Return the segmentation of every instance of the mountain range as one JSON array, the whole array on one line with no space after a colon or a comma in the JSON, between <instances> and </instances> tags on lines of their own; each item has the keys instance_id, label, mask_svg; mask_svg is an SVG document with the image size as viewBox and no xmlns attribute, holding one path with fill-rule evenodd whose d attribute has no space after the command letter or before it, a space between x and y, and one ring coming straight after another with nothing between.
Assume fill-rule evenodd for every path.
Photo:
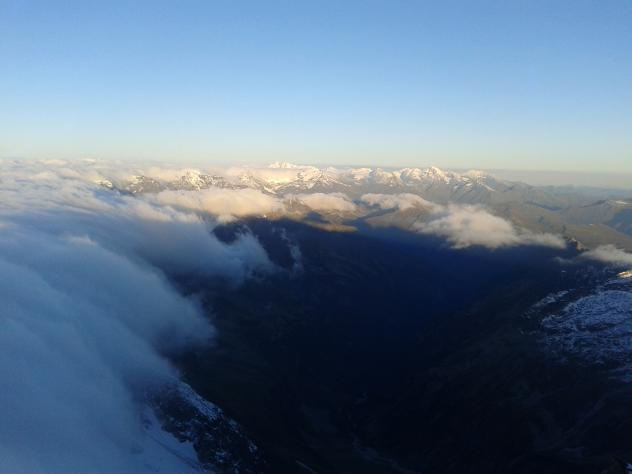
<instances>
[{"instance_id":1,"label":"mountain range","mask_svg":"<svg viewBox=\"0 0 632 474\"><path fill-rule=\"evenodd\" d=\"M362 204L362 196L369 194L408 194L415 195L430 203L441 205L455 204L480 206L520 227L533 231L557 234L586 248L593 248L606 242L632 251L632 202L628 191L561 186L533 186L525 183L503 180L483 171L456 172L442 170L436 167L389 170L378 168L322 168L277 162L265 167L246 167L230 168L211 173L189 168L175 171L168 175L137 174L115 183L106 179L102 185L135 195L157 193L164 191L197 191L211 189L254 189L271 196L282 197L311 194L341 195L358 204ZM317 209L319 218L336 225L347 224L353 219L359 219L374 226L386 225L409 229L428 212L428 207L419 205L403 209L395 207L386 210L383 205L378 216L375 207L365 205L343 214L337 210ZM310 214L306 208L299 216Z\"/></svg>"}]
</instances>

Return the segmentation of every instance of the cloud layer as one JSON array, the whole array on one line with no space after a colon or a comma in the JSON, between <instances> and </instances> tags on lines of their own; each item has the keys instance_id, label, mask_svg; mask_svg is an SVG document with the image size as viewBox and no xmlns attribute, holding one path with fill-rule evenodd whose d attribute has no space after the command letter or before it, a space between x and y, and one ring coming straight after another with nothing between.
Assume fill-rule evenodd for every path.
<instances>
[{"instance_id":1,"label":"cloud layer","mask_svg":"<svg viewBox=\"0 0 632 474\"><path fill-rule=\"evenodd\" d=\"M143 472L150 470L142 448L147 445L141 417L141 408L146 392L179 376L168 362L168 356L212 342L213 329L195 301L181 296L167 277L195 274L236 284L255 273L275 270L262 247L252 235L245 234L229 245L222 243L210 232L214 222L190 210L180 202L164 203L121 195L91 182L101 177L66 167L64 163L44 164L25 163L4 165L0 185L0 374L3 385L0 395L0 471L37 473L98 472ZM175 459L178 473L188 470Z\"/></svg>"},{"instance_id":2,"label":"cloud layer","mask_svg":"<svg viewBox=\"0 0 632 474\"><path fill-rule=\"evenodd\" d=\"M217 215L220 221L228 221L234 218L255 215L259 216L274 213L280 213L286 209L281 199L263 193L254 189L227 189L209 188L196 191L164 191L149 197L153 202L163 205L167 205L186 210L200 211Z\"/></svg>"},{"instance_id":3,"label":"cloud layer","mask_svg":"<svg viewBox=\"0 0 632 474\"><path fill-rule=\"evenodd\" d=\"M4 472L143 472L132 451L144 443L138 408L145 391L176 376L163 355L208 342L213 332L195 304L177 294L160 274L102 247L86 237L57 237L16 228L3 232L0 243L0 299L4 302L0 323L0 378L4 386L0 396L0 470Z\"/></svg>"}]
</instances>

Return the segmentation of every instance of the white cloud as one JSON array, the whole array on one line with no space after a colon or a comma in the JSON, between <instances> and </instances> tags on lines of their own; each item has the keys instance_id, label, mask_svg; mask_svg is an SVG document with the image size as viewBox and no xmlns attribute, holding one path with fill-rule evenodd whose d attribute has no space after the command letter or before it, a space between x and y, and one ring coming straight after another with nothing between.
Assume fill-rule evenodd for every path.
<instances>
[{"instance_id":1,"label":"white cloud","mask_svg":"<svg viewBox=\"0 0 632 474\"><path fill-rule=\"evenodd\" d=\"M401 211L417 207L435 208L436 205L424 199L417 195L409 193L389 194L384 194L368 193L361 196L361 200L371 206L377 206L383 209L399 209Z\"/></svg>"},{"instance_id":2,"label":"white cloud","mask_svg":"<svg viewBox=\"0 0 632 474\"><path fill-rule=\"evenodd\" d=\"M15 227L9 232L4 231L0 243L0 298L4 305L0 319L0 376L3 386L0 396L0 472L60 473L71 472L142 472L143 468L134 452L144 443L138 409L144 392L156 384L165 383L177 376L163 355L207 342L213 331L195 304L176 293L161 274L86 239L56 237L33 230Z\"/></svg>"},{"instance_id":3,"label":"white cloud","mask_svg":"<svg viewBox=\"0 0 632 474\"><path fill-rule=\"evenodd\" d=\"M274 196L268 195L254 189L231 189L210 188L197 191L163 191L153 195L149 195L145 198L161 205L170 205L181 209L199 211L219 216L222 221L228 220L233 216L240 217L256 215L263 215L271 213L284 211L284 205L282 201Z\"/></svg>"},{"instance_id":4,"label":"white cloud","mask_svg":"<svg viewBox=\"0 0 632 474\"><path fill-rule=\"evenodd\" d=\"M252 235L244 234L230 244L221 243L212 233L212 224L188 208L122 195L93 184L93 178L100 173L77 164L76 173L65 171L66 164L3 163L0 185L0 374L3 386L0 397L0 471L40 473L95 472L147 472L142 450L146 444L140 414L143 398L153 387L170 382L178 375L168 362L168 356L212 341L213 329L196 302L179 294L166 276L198 274L206 278L217 278L237 284L253 273L274 270L262 246ZM174 473L189 469L175 459Z\"/></svg>"},{"instance_id":5,"label":"white cloud","mask_svg":"<svg viewBox=\"0 0 632 474\"><path fill-rule=\"evenodd\" d=\"M580 255L584 258L590 259L617 266L624 267L628 267L632 266L632 253L629 253L612 245L603 245L585 252Z\"/></svg>"},{"instance_id":6,"label":"white cloud","mask_svg":"<svg viewBox=\"0 0 632 474\"><path fill-rule=\"evenodd\" d=\"M325 211L333 211L346 213L349 212L356 212L357 206L343 193L337 192L335 193L323 193L297 194L286 195L287 199L291 200L294 199L313 210L322 212Z\"/></svg>"},{"instance_id":7,"label":"white cloud","mask_svg":"<svg viewBox=\"0 0 632 474\"><path fill-rule=\"evenodd\" d=\"M482 246L492 249L522 245L536 245L557 248L564 248L566 244L561 237L551 234L538 234L522 229L516 228L513 224L506 220L490 213L481 207L468 205L450 205L437 208L429 220L417 223L416 227L419 232L445 237L456 248L463 248L476 245Z\"/></svg>"}]
</instances>

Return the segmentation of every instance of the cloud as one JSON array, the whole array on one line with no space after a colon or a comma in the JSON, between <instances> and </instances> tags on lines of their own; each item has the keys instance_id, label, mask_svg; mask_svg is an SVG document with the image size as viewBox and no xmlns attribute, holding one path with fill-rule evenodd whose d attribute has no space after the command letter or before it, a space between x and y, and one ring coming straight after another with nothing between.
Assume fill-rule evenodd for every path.
<instances>
[{"instance_id":1,"label":"cloud","mask_svg":"<svg viewBox=\"0 0 632 474\"><path fill-rule=\"evenodd\" d=\"M464 248L477 245L492 249L522 245L534 245L558 248L564 248L566 244L562 238L552 234L538 234L516 227L508 221L492 214L481 207L468 205L450 205L438 207L428 221L416 223L416 228L419 232L444 237L456 248Z\"/></svg>"},{"instance_id":2,"label":"cloud","mask_svg":"<svg viewBox=\"0 0 632 474\"><path fill-rule=\"evenodd\" d=\"M357 206L343 193L338 192L334 193L322 193L300 194L290 194L285 197L289 200L296 200L313 210L323 212L323 211L350 212L356 212Z\"/></svg>"},{"instance_id":3,"label":"cloud","mask_svg":"<svg viewBox=\"0 0 632 474\"><path fill-rule=\"evenodd\" d=\"M360 200L372 206L377 206L383 209L398 209L401 211L417 207L435 208L436 205L424 199L417 195L409 193L391 194L383 194L369 193L362 196Z\"/></svg>"},{"instance_id":4,"label":"cloud","mask_svg":"<svg viewBox=\"0 0 632 474\"><path fill-rule=\"evenodd\" d=\"M11 233L3 232L0 244L0 298L4 303L0 321L0 376L3 386L0 396L0 470L4 472L139 472L142 468L133 452L144 443L138 409L145 391L177 376L164 355L207 342L214 332L195 304L176 293L161 274L106 249L86 238L64 238L15 228Z\"/></svg>"},{"instance_id":5,"label":"cloud","mask_svg":"<svg viewBox=\"0 0 632 474\"><path fill-rule=\"evenodd\" d=\"M94 472L145 472L149 470L143 449L148 443L141 416L143 401L150 391L179 377L168 361L170 356L211 343L214 330L196 301L179 293L170 278L180 275L198 275L237 284L253 274L275 270L257 239L246 233L230 244L221 243L212 233L213 222L192 211L199 208L122 195L93 183L102 173L78 165L67 171L66 164L12 163L3 164L0 185L0 374L3 386L0 397L0 471L39 473ZM191 468L172 456L170 472L188 472Z\"/></svg>"},{"instance_id":6,"label":"cloud","mask_svg":"<svg viewBox=\"0 0 632 474\"><path fill-rule=\"evenodd\" d=\"M602 245L581 254L583 258L600 261L601 262L621 267L632 267L632 254L627 252L612 245Z\"/></svg>"},{"instance_id":7,"label":"cloud","mask_svg":"<svg viewBox=\"0 0 632 474\"><path fill-rule=\"evenodd\" d=\"M220 221L227 221L233 218L255 215L263 215L285 211L284 203L277 197L265 194L255 189L231 189L209 188L197 191L164 191L146 197L151 201L162 205L170 205L181 209L199 211L219 216Z\"/></svg>"}]
</instances>

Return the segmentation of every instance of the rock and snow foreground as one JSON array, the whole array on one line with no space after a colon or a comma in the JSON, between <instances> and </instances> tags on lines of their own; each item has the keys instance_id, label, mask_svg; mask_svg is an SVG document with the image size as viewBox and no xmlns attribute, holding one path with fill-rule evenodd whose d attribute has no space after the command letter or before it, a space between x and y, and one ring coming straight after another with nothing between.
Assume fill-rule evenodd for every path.
<instances>
[{"instance_id":1,"label":"rock and snow foreground","mask_svg":"<svg viewBox=\"0 0 632 474\"><path fill-rule=\"evenodd\" d=\"M142 442L134 454L139 464L139 472L162 473L211 473L215 472L244 473L254 473L261 472L263 465L256 446L242 431L239 425L233 420L227 417L219 407L201 397L188 385L182 382L175 381L148 395L142 414L144 432Z\"/></svg>"}]
</instances>

